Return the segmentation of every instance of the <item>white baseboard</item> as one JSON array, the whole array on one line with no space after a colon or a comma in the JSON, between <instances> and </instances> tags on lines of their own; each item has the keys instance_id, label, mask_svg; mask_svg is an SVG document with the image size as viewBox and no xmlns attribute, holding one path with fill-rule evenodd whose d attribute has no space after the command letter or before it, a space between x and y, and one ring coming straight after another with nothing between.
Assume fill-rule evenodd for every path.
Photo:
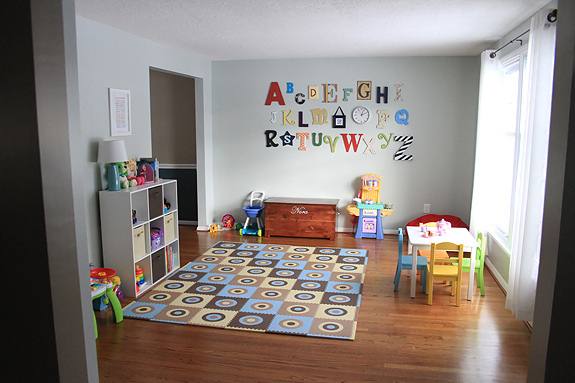
<instances>
[{"instance_id":1,"label":"white baseboard","mask_svg":"<svg viewBox=\"0 0 575 383\"><path fill-rule=\"evenodd\" d=\"M507 294L508 286L507 282L504 279L493 264L487 256L485 259L485 264L489 270L489 271L493 276L504 291L505 294Z\"/></svg>"},{"instance_id":2,"label":"white baseboard","mask_svg":"<svg viewBox=\"0 0 575 383\"><path fill-rule=\"evenodd\" d=\"M336 230L336 232L341 233L353 233L354 231L354 229L350 227L337 227ZM383 230L384 234L398 235L397 234L397 230L395 229L385 229Z\"/></svg>"}]
</instances>

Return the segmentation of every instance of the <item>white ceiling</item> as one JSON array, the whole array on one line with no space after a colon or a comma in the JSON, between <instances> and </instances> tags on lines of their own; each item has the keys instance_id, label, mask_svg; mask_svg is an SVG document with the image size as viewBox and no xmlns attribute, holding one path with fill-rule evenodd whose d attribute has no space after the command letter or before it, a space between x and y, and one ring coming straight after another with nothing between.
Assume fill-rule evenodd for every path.
<instances>
[{"instance_id":1,"label":"white ceiling","mask_svg":"<svg viewBox=\"0 0 575 383\"><path fill-rule=\"evenodd\" d=\"M157 41L186 48L218 60L280 58L404 56L475 55L508 32L548 2L548 0L76 0L78 15Z\"/></svg>"}]
</instances>

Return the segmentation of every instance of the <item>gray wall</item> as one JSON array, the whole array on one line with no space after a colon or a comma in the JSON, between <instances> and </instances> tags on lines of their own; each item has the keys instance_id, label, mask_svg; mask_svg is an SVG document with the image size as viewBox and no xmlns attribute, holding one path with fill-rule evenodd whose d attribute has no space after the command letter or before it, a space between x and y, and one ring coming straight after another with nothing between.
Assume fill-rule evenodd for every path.
<instances>
[{"instance_id":1,"label":"gray wall","mask_svg":"<svg viewBox=\"0 0 575 383\"><path fill-rule=\"evenodd\" d=\"M573 297L572 271L573 267L572 244L573 220L573 163L575 115L575 22L575 3L567 0L559 0L554 78L561 81L554 81L549 144L540 262L537 284L533 335L531 339L528 379L528 383L573 381L573 344L571 312Z\"/></svg>"},{"instance_id":2,"label":"gray wall","mask_svg":"<svg viewBox=\"0 0 575 383\"><path fill-rule=\"evenodd\" d=\"M93 333L91 296L87 280L89 272L86 228L87 214L82 186L82 155L86 148L80 144L82 134L79 113L79 93L77 55L77 36L74 0L54 1L33 0L31 4L38 130L42 176L42 185L46 238L50 272L50 285L58 358L60 382L98 382L96 346ZM37 254L27 254L35 259Z\"/></svg>"},{"instance_id":3,"label":"gray wall","mask_svg":"<svg viewBox=\"0 0 575 383\"><path fill-rule=\"evenodd\" d=\"M198 196L200 203L199 219L201 223L211 221L212 203L211 177L206 179L205 174L212 174L211 144L211 61L205 57L197 55L141 38L115 28L77 16L78 67L81 125L81 136L73 143L83 154L80 161L83 177L80 181L86 201L88 216L87 225L89 256L92 262L99 264L101 260L101 249L99 224L98 191L100 187L100 171L97 162L97 145L100 140L110 136L109 126L108 87L131 90L131 104L133 135L123 137L126 143L128 155L132 157L146 157L153 156L151 134L149 71L151 67L196 77L196 97L198 185Z\"/></svg>"},{"instance_id":4,"label":"gray wall","mask_svg":"<svg viewBox=\"0 0 575 383\"><path fill-rule=\"evenodd\" d=\"M196 158L195 95L195 82L193 78L155 70L150 70L151 127L152 137L152 151L161 164L196 164Z\"/></svg>"},{"instance_id":5,"label":"gray wall","mask_svg":"<svg viewBox=\"0 0 575 383\"><path fill-rule=\"evenodd\" d=\"M479 62L478 57L415 57L401 58L229 61L213 63L214 174L215 219L228 211L243 217L240 208L244 197L252 190L262 189L272 196L338 197L342 208L357 194L357 178L365 173L374 172L383 175L382 200L394 204L395 215L384 220L385 229L395 228L423 213L423 203L432 203L432 213L456 214L468 222L472 189L478 92ZM309 121L309 108L326 106L330 114L330 125L288 128L292 135L299 131L320 132L329 134L346 133L331 127L331 116L339 104L347 116L347 133L365 133L368 137L383 132L415 135L415 142L410 150L416 157L412 162L396 162L393 158L397 143L372 155L363 155L364 144L357 153L345 153L341 145L333 155L326 146L309 148L304 152L294 147L265 148L265 129L274 129L283 134L284 126L270 123L270 112L285 107L263 105L271 81L278 81L283 89L287 81L294 82L296 91L307 91L307 84L337 83L339 87L355 87L357 80L372 80L373 86L403 83L403 103L380 107L373 102L355 102L355 91L350 101L330 104L307 100L301 107L294 103L293 95L286 95L286 107L295 111L304 110ZM375 109L395 110L397 105L402 105L410 111L410 126L401 128L392 123L389 129L376 129ZM373 117L365 126L357 126L350 119L351 109L360 104L370 108ZM339 229L348 229L352 226L348 216L343 210L337 221Z\"/></svg>"}]
</instances>

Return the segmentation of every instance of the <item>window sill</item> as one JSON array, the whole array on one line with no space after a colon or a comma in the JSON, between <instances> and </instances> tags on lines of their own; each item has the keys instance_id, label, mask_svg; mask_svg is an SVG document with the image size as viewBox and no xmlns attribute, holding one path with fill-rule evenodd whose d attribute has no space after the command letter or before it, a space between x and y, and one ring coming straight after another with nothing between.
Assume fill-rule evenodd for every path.
<instances>
[{"instance_id":1,"label":"window sill","mask_svg":"<svg viewBox=\"0 0 575 383\"><path fill-rule=\"evenodd\" d=\"M511 251L508 244L507 245L507 240L502 237L499 233L492 231L487 231L488 235L495 241L500 248L506 252L509 256L511 255Z\"/></svg>"}]
</instances>

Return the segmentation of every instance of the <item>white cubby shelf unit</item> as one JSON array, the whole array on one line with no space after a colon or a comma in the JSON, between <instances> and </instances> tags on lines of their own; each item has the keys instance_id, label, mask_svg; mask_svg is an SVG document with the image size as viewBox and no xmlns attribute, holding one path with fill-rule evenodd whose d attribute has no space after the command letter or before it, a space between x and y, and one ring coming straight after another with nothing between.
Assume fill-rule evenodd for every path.
<instances>
[{"instance_id":1,"label":"white cubby shelf unit","mask_svg":"<svg viewBox=\"0 0 575 383\"><path fill-rule=\"evenodd\" d=\"M155 284L180 267L180 254L177 209L177 180L160 180L159 181L117 191L99 191L102 242L104 266L115 269L122 280L122 289L127 297L138 297ZM144 272L145 284L136 286L136 266L140 266ZM154 240L151 235L155 232L161 232L160 236ZM169 209L164 208L164 198L170 205Z\"/></svg>"}]
</instances>

